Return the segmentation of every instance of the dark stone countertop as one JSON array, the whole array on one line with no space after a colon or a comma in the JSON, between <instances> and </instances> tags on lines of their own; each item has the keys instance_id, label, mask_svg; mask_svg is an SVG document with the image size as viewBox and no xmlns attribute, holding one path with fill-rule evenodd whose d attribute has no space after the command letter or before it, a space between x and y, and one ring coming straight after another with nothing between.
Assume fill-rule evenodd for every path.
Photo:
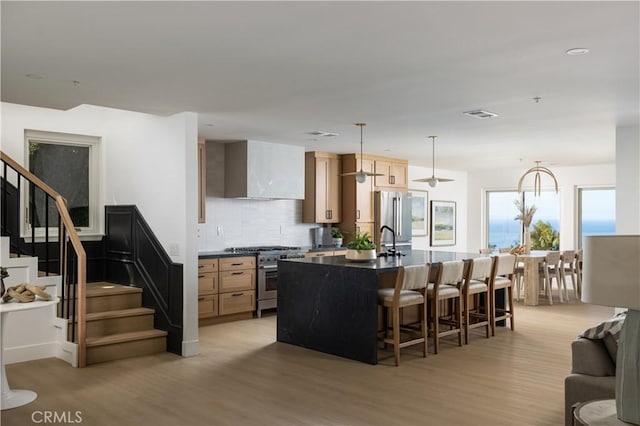
<instances>
[{"instance_id":1,"label":"dark stone countertop","mask_svg":"<svg viewBox=\"0 0 640 426\"><path fill-rule=\"evenodd\" d=\"M331 266L347 268L353 268L382 271L391 271L396 270L400 266L414 265L430 263L436 263L457 260L463 260L486 256L478 253L464 253L437 251L415 250L408 250L403 252L404 255L400 257L378 257L375 261L357 262L351 261L342 256L319 257L292 259L283 259L279 262L291 262L311 264L321 264Z\"/></svg>"},{"instance_id":2,"label":"dark stone countertop","mask_svg":"<svg viewBox=\"0 0 640 426\"><path fill-rule=\"evenodd\" d=\"M202 259L207 258L217 258L238 257L255 257L257 254L257 252L240 252L218 251L200 251L197 256Z\"/></svg>"}]
</instances>

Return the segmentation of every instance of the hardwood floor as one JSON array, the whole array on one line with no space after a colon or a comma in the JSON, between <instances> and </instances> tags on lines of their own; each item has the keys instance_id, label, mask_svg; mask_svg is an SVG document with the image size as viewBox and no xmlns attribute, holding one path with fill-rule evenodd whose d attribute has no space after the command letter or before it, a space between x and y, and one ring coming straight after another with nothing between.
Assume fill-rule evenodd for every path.
<instances>
[{"instance_id":1,"label":"hardwood floor","mask_svg":"<svg viewBox=\"0 0 640 426\"><path fill-rule=\"evenodd\" d=\"M563 425L563 381L570 368L570 341L585 328L613 315L613 309L579 303L573 300L568 304L543 305L535 307L516 306L516 331L500 326L494 338L486 339L478 329L467 346L457 347L455 338L443 338L440 353L422 358L419 349L403 349L400 367L394 367L392 351L386 352L380 364L373 366L275 342L275 316L204 327L200 329L201 356L183 358L167 353L122 360L75 369L57 359L47 359L6 366L9 383L13 389L31 389L38 393L38 399L29 405L1 412L2 426L28 425L43 419L42 411L53 411L83 425L335 425ZM81 422L75 416L78 410Z\"/></svg>"}]
</instances>

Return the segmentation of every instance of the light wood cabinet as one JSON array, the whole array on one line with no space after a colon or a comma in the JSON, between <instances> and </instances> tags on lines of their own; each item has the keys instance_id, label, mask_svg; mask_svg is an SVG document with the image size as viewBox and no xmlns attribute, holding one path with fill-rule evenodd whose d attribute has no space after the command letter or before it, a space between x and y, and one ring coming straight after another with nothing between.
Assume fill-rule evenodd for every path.
<instances>
[{"instance_id":1,"label":"light wood cabinet","mask_svg":"<svg viewBox=\"0 0 640 426\"><path fill-rule=\"evenodd\" d=\"M339 223L341 220L341 193L340 176L342 172L342 162L340 158L337 154L324 153L320 152L309 152L305 154L305 198L303 202L303 222L308 223Z\"/></svg>"},{"instance_id":2,"label":"light wood cabinet","mask_svg":"<svg viewBox=\"0 0 640 426\"><path fill-rule=\"evenodd\" d=\"M254 311L255 307L256 257L247 256L220 258L207 258L199 259L198 270L198 300L199 318L207 318Z\"/></svg>"},{"instance_id":3,"label":"light wood cabinet","mask_svg":"<svg viewBox=\"0 0 640 426\"><path fill-rule=\"evenodd\" d=\"M398 189L408 189L408 162L400 160L375 160L375 173L379 173L383 176L375 176L375 187L382 187Z\"/></svg>"},{"instance_id":4,"label":"light wood cabinet","mask_svg":"<svg viewBox=\"0 0 640 426\"><path fill-rule=\"evenodd\" d=\"M204 138L199 138L198 141L198 223L205 223L206 219L206 147Z\"/></svg>"},{"instance_id":5,"label":"light wood cabinet","mask_svg":"<svg viewBox=\"0 0 640 426\"><path fill-rule=\"evenodd\" d=\"M310 258L313 257L333 256L335 256L334 251L317 251L313 252L307 252L304 256Z\"/></svg>"},{"instance_id":6,"label":"light wood cabinet","mask_svg":"<svg viewBox=\"0 0 640 426\"><path fill-rule=\"evenodd\" d=\"M366 177L365 182L361 183L356 182L354 175L342 176L342 221L339 228L345 233L345 241L348 242L352 240L356 232L367 232L373 237L373 231L375 219L374 210L374 178L370 176ZM343 163L343 172L347 173L359 171L361 166L363 171L374 173L374 159L364 156L360 162L360 155L354 154L342 155Z\"/></svg>"}]
</instances>

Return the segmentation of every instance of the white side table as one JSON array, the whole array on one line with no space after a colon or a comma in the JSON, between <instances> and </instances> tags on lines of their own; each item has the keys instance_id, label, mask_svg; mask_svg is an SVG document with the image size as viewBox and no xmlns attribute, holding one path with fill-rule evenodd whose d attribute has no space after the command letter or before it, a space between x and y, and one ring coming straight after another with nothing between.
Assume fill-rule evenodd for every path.
<instances>
[{"instance_id":1,"label":"white side table","mask_svg":"<svg viewBox=\"0 0 640 426\"><path fill-rule=\"evenodd\" d=\"M632 425L619 419L618 420L616 413L616 403L615 399L603 399L585 402L578 405L574 411L574 424L578 426L617 426Z\"/></svg>"},{"instance_id":2,"label":"white side table","mask_svg":"<svg viewBox=\"0 0 640 426\"><path fill-rule=\"evenodd\" d=\"M54 300L48 301L44 301L40 300L28 303L9 302L0 304L0 317L2 334L1 338L2 364L2 372L1 397L0 408L4 410L19 407L27 404L33 401L37 398L37 393L29 390L13 390L9 388L5 368L4 346L6 333L8 329L7 324L7 320L10 313L20 311L50 307L58 303L60 299L56 298Z\"/></svg>"}]
</instances>

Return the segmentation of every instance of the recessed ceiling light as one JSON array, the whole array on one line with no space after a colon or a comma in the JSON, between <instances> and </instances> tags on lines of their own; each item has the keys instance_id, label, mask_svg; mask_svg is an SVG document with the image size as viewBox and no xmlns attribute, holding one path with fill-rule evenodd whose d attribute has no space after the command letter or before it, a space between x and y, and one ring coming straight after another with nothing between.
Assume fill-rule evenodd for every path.
<instances>
[{"instance_id":1,"label":"recessed ceiling light","mask_svg":"<svg viewBox=\"0 0 640 426\"><path fill-rule=\"evenodd\" d=\"M483 110L475 110L471 111L468 111L464 112L464 114L478 118L483 118L481 119L496 117L498 116L498 114L491 112Z\"/></svg>"},{"instance_id":2,"label":"recessed ceiling light","mask_svg":"<svg viewBox=\"0 0 640 426\"><path fill-rule=\"evenodd\" d=\"M27 74L24 75L24 76L31 79L43 79L44 77L40 75L31 73Z\"/></svg>"},{"instance_id":3,"label":"recessed ceiling light","mask_svg":"<svg viewBox=\"0 0 640 426\"><path fill-rule=\"evenodd\" d=\"M583 55L588 53L590 49L586 48L573 48L566 51L566 54L575 56L579 55Z\"/></svg>"}]
</instances>

